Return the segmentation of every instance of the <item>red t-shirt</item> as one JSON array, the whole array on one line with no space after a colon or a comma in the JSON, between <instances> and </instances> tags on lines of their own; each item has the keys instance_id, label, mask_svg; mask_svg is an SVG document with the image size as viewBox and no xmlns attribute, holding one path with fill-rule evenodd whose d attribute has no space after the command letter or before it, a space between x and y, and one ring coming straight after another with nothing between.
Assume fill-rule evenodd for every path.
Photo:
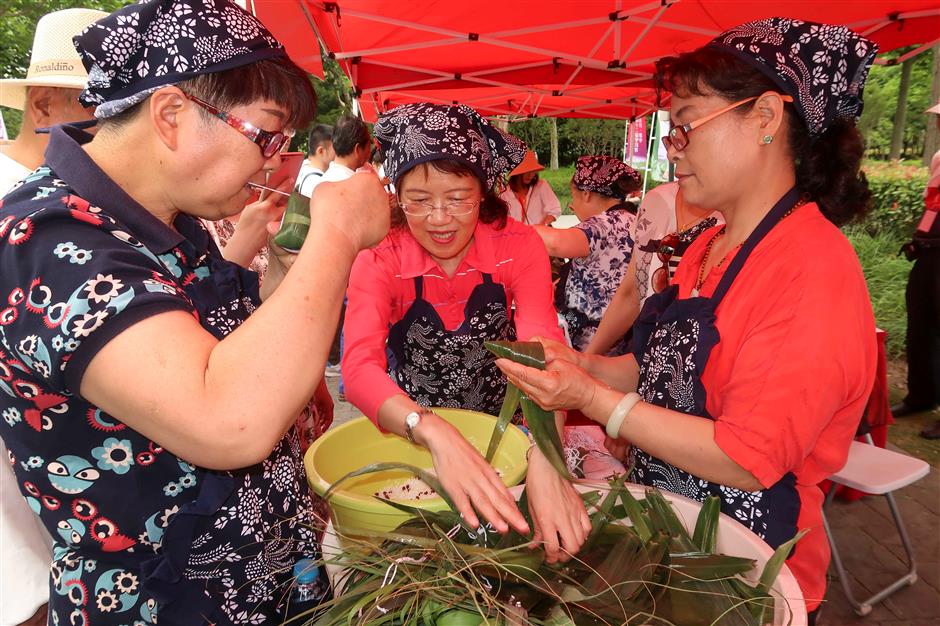
<instances>
[{"instance_id":1,"label":"red t-shirt","mask_svg":"<svg viewBox=\"0 0 940 626\"><path fill-rule=\"evenodd\" d=\"M504 287L508 307L515 305L514 322L519 341L541 336L563 341L552 299L551 269L545 246L533 228L510 219L505 228L498 230L491 225L478 222L468 252L459 265L453 277L449 278L406 228L393 230L376 248L361 252L354 263L350 277L344 327L344 354L342 366L346 396L369 418L376 422L379 407L391 396L404 393L387 374L386 342L390 327L404 317L415 299L414 278L423 275L423 298L431 304L448 330L454 330L464 322L466 304L471 292L483 281L481 273L491 273L494 282Z\"/></svg>"},{"instance_id":2,"label":"red t-shirt","mask_svg":"<svg viewBox=\"0 0 940 626\"><path fill-rule=\"evenodd\" d=\"M721 449L768 488L789 472L794 473L801 504L798 527L812 529L799 543L788 564L801 585L809 611L814 609L824 596L830 551L821 521L822 493L817 484L843 467L875 378L877 353L874 316L862 270L854 250L842 233L821 214L816 204L806 204L781 221L754 250L716 311L720 341L711 352L703 374L708 413L715 418L715 440ZM690 297L707 244L718 231L718 226L700 236L684 256L674 279L681 299ZM711 296L731 261L731 256L718 269L708 272L700 294Z\"/></svg>"}]
</instances>

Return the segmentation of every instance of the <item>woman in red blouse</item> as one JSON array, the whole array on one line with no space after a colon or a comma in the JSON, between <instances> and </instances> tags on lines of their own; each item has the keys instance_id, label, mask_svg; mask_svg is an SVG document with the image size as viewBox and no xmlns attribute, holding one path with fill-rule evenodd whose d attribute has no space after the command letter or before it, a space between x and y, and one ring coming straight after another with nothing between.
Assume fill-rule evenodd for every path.
<instances>
[{"instance_id":1,"label":"woman in red blouse","mask_svg":"<svg viewBox=\"0 0 940 626\"><path fill-rule=\"evenodd\" d=\"M864 213L871 197L859 168L863 146L854 122L861 111L863 86L876 46L847 28L775 18L732 28L701 49L657 62L657 84L670 92L673 128L664 141L687 201L719 210L727 223L701 234L682 259L672 286L648 300L634 327L633 353L613 359L579 354L555 342L546 342L549 364L545 373L500 360L496 363L535 401L549 409L575 408L607 427L608 435L632 442L632 480L703 500L712 494L721 497L721 509L776 547L807 529L788 563L801 586L812 619L825 591L829 550L820 515L823 496L817 484L843 465L873 383L876 354L874 319L861 269L852 247L836 227Z\"/></svg>"},{"instance_id":2,"label":"woman in red blouse","mask_svg":"<svg viewBox=\"0 0 940 626\"><path fill-rule=\"evenodd\" d=\"M498 415L507 382L482 344L486 341L538 335L562 339L553 305L549 260L544 246L534 230L507 218L507 205L492 191L497 178L523 159L525 145L495 128L469 107L417 104L398 107L378 120L374 131L386 157L386 172L396 188L401 206L393 210L391 233L380 245L358 256L350 277L345 325L345 350L343 365L347 398L379 426L429 449L438 477L470 525L478 525L475 509L503 533L511 526L522 534L530 532L515 502L490 465L457 430L426 407L439 406L465 408ZM537 449L530 454L527 493L537 536L543 540L549 560L560 557L559 544L571 554L577 551L591 527L575 488L559 476Z\"/></svg>"}]
</instances>

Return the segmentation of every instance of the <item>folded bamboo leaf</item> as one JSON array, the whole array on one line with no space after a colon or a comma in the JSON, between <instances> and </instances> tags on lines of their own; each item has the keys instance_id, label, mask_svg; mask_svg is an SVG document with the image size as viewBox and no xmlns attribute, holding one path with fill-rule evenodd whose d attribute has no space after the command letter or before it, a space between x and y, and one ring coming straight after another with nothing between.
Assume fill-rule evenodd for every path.
<instances>
[{"instance_id":1,"label":"folded bamboo leaf","mask_svg":"<svg viewBox=\"0 0 940 626\"><path fill-rule=\"evenodd\" d=\"M426 470L409 464L396 462L382 462L368 465L348 473L333 483L324 495L324 499L328 500L337 487L346 481L353 478L374 473L392 470L404 470L413 474L432 488L447 503L451 510L457 512L456 507L437 477ZM379 500L388 501L380 498Z\"/></svg>"},{"instance_id":2,"label":"folded bamboo leaf","mask_svg":"<svg viewBox=\"0 0 940 626\"><path fill-rule=\"evenodd\" d=\"M300 250L307 235L311 221L309 209L310 199L294 191L290 196L280 228L274 238L274 242L286 250L296 252Z\"/></svg>"},{"instance_id":3,"label":"folded bamboo leaf","mask_svg":"<svg viewBox=\"0 0 940 626\"><path fill-rule=\"evenodd\" d=\"M553 412L547 411L525 396L520 394L520 400L525 420L534 441L539 449L563 478L571 479L564 458L561 440L555 421ZM484 343L485 347L499 358L507 358L517 363L543 370L545 366L544 348L540 342L516 342L499 340ZM511 383L507 383L507 398L519 392ZM508 403L504 403L500 418ZM494 437L498 435L494 431ZM491 447L493 441L491 436Z\"/></svg>"},{"instance_id":4,"label":"folded bamboo leaf","mask_svg":"<svg viewBox=\"0 0 940 626\"><path fill-rule=\"evenodd\" d=\"M488 462L492 462L506 429L511 421L519 405L521 392L516 386L511 384L507 384L505 397L495 426L488 445L485 458Z\"/></svg>"},{"instance_id":5,"label":"folded bamboo leaf","mask_svg":"<svg viewBox=\"0 0 940 626\"><path fill-rule=\"evenodd\" d=\"M651 527L655 530L669 534L673 540L673 550L679 552L693 552L695 548L691 538L683 525L676 515L671 506L658 490L647 489L645 501L648 506L649 518L651 522Z\"/></svg>"},{"instance_id":6,"label":"folded bamboo leaf","mask_svg":"<svg viewBox=\"0 0 940 626\"><path fill-rule=\"evenodd\" d=\"M611 512L615 505L618 498L623 490L627 475L622 474L609 483L608 491L598 507L597 513L591 516L591 524L592 528L587 541L590 542L597 534L602 527L611 520Z\"/></svg>"},{"instance_id":7,"label":"folded bamboo leaf","mask_svg":"<svg viewBox=\"0 0 940 626\"><path fill-rule=\"evenodd\" d=\"M720 516L720 498L716 496L709 496L703 503L698 515L692 539L692 542L703 552L710 553L715 551L716 542Z\"/></svg>"},{"instance_id":8,"label":"folded bamboo leaf","mask_svg":"<svg viewBox=\"0 0 940 626\"><path fill-rule=\"evenodd\" d=\"M545 368L545 362L544 349L541 343L537 342L528 342L499 340L485 342L484 346L498 358L507 358L517 363L542 370Z\"/></svg>"}]
</instances>

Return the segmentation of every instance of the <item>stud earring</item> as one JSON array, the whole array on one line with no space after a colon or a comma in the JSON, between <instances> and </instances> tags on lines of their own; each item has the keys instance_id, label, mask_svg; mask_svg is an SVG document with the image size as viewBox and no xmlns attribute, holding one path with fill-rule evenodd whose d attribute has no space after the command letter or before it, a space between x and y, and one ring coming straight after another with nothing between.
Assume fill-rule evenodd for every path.
<instances>
[{"instance_id":1,"label":"stud earring","mask_svg":"<svg viewBox=\"0 0 940 626\"><path fill-rule=\"evenodd\" d=\"M774 138L772 135L764 135L762 139L763 144L771 144Z\"/></svg>"},{"instance_id":2,"label":"stud earring","mask_svg":"<svg viewBox=\"0 0 940 626\"><path fill-rule=\"evenodd\" d=\"M677 163L679 159L679 157L677 156L675 156L671 159L673 163Z\"/></svg>"}]
</instances>

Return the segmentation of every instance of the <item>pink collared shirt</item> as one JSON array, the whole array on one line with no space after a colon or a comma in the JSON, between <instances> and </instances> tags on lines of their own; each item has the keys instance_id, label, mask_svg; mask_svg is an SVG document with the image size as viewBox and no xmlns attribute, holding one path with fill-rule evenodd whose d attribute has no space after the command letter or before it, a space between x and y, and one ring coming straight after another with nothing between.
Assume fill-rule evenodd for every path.
<instances>
[{"instance_id":1,"label":"pink collared shirt","mask_svg":"<svg viewBox=\"0 0 940 626\"><path fill-rule=\"evenodd\" d=\"M466 303L473 289L482 282L482 272L491 274L494 281L504 287L508 306L515 306L515 326L519 340L541 336L563 341L552 299L551 273L548 255L540 238L533 229L510 219L502 231L481 222L477 224L470 248L453 277L449 277L414 238L407 227L393 230L376 248L361 252L353 265L348 288L348 300L344 325L345 341L342 368L347 399L375 422L379 408L389 397L404 393L387 373L386 342L390 327L403 318L415 300L414 277L423 276L423 298L431 304L448 330L454 330L463 323Z\"/></svg>"}]
</instances>

